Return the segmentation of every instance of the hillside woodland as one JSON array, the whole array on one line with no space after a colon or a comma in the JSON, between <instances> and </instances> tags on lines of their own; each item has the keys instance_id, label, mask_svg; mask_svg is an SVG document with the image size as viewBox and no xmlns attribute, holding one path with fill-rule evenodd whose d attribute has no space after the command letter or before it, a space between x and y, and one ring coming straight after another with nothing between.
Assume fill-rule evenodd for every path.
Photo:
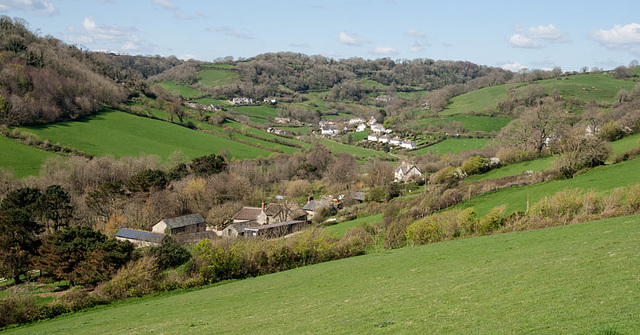
<instances>
[{"instance_id":1,"label":"hillside woodland","mask_svg":"<svg viewBox=\"0 0 640 335\"><path fill-rule=\"evenodd\" d=\"M246 59L219 59L214 62L182 61L174 57L118 55L88 51L30 31L26 21L0 16L0 133L13 140L57 154L43 163L39 175L20 179L0 168L0 276L9 279L3 287L13 286L0 305L0 325L28 322L124 298L264 274L375 251L507 231L525 230L640 212L639 187L633 184L604 195L585 190L565 190L527 205L527 211L507 211L503 206L482 214L472 208L449 208L478 195L511 187L575 178L589 169L632 161L640 152L635 145L614 155L611 143L640 132L640 88L637 67L622 67L609 72L563 73L561 69L512 72L462 61L333 59L292 53L269 53ZM190 158L178 151L165 158L147 154L117 158L93 154L36 137L25 126L44 126L100 114L110 108L230 139L271 154L253 159L236 159L231 149ZM241 207L279 200L303 205L307 199L342 195L365 190L364 203L346 202L333 221L325 222L332 213L315 216L311 228L287 239L204 240L195 245L179 245L171 240L159 247L134 250L132 244L114 240L113 233L124 227L147 230L160 219L195 213L203 215L208 225L222 230ZM373 118L403 136L422 136L424 150L397 151L356 141L351 137L322 139L310 130L320 120L345 121L352 117ZM597 76L625 86L610 96L599 97L595 86L586 98L554 87L579 76ZM487 89L505 90L485 109L454 113L455 99ZM259 120L226 103L236 97L278 101L263 108L274 114ZM430 144L459 139L481 138L489 144L479 149L441 154L428 148ZM484 179L485 172L538 159L553 161L550 168ZM340 238L323 231L325 224L378 214L383 218L348 231ZM36 281L57 291L71 288L66 294L40 301L19 290L22 281ZM408 182L394 182L393 171L405 159L420 168L424 176ZM504 123L489 130L469 131L463 121L450 121L448 113ZM288 135L265 135L276 115L300 121ZM225 72L231 80L215 85L203 85L202 74L213 69ZM367 146L380 156L355 155L352 151ZM191 108L188 103L216 106L214 112ZM291 148L291 153L267 149L273 143Z\"/></svg>"}]
</instances>

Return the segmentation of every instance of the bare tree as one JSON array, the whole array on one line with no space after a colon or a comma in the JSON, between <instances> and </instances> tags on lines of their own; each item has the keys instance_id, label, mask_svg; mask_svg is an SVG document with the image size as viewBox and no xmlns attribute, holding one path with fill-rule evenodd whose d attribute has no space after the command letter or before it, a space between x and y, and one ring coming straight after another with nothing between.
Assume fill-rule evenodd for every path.
<instances>
[{"instance_id":1,"label":"bare tree","mask_svg":"<svg viewBox=\"0 0 640 335\"><path fill-rule=\"evenodd\" d=\"M534 150L540 153L549 142L560 137L563 126L562 122L563 116L560 111L560 106L553 102L551 98L539 99L535 106L527 109L522 113L520 117L512 122L500 132L499 138L524 150Z\"/></svg>"}]
</instances>

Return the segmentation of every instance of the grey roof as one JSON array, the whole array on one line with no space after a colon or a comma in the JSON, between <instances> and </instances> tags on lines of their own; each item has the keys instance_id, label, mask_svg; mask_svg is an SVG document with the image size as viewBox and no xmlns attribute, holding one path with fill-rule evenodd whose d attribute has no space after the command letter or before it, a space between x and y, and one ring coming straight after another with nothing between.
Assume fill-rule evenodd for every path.
<instances>
[{"instance_id":1,"label":"grey roof","mask_svg":"<svg viewBox=\"0 0 640 335\"><path fill-rule=\"evenodd\" d=\"M224 230L234 230L239 233L243 233L245 229L252 227L260 226L260 224L254 221L245 221L247 222L234 223L227 226Z\"/></svg>"},{"instance_id":2,"label":"grey roof","mask_svg":"<svg viewBox=\"0 0 640 335\"><path fill-rule=\"evenodd\" d=\"M293 225L298 224L305 223L305 221L299 220L291 220L293 221L288 221L276 223L265 225L250 227L245 228L245 230L252 231L257 231L274 228Z\"/></svg>"},{"instance_id":3,"label":"grey roof","mask_svg":"<svg viewBox=\"0 0 640 335\"><path fill-rule=\"evenodd\" d=\"M262 213L262 208L260 207L243 207L240 211L235 214L232 219L235 220L256 220L258 216Z\"/></svg>"},{"instance_id":4,"label":"grey roof","mask_svg":"<svg viewBox=\"0 0 640 335\"><path fill-rule=\"evenodd\" d=\"M115 235L117 237L137 240L158 243L162 243L166 236L165 234L146 231L125 228L121 228Z\"/></svg>"},{"instance_id":5,"label":"grey roof","mask_svg":"<svg viewBox=\"0 0 640 335\"><path fill-rule=\"evenodd\" d=\"M204 218L199 214L193 214L174 218L160 220L163 222L169 227L172 228L176 228L194 225L205 222Z\"/></svg>"},{"instance_id":6,"label":"grey roof","mask_svg":"<svg viewBox=\"0 0 640 335\"><path fill-rule=\"evenodd\" d=\"M402 171L400 172L404 175L406 175L410 170L414 169L421 174L422 172L417 166L410 164L405 163L407 162L402 162L400 166L396 169L396 172Z\"/></svg>"},{"instance_id":7,"label":"grey roof","mask_svg":"<svg viewBox=\"0 0 640 335\"><path fill-rule=\"evenodd\" d=\"M303 208L304 210L313 211L314 211L319 208L333 206L333 203L328 201L318 200L311 200L307 202Z\"/></svg>"}]
</instances>

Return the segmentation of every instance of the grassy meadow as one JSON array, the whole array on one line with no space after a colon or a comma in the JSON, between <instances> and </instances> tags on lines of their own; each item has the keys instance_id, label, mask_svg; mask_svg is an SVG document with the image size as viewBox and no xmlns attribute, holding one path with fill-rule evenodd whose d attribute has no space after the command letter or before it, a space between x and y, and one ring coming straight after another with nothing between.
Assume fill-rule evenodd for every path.
<instances>
[{"instance_id":1,"label":"grassy meadow","mask_svg":"<svg viewBox=\"0 0 640 335\"><path fill-rule=\"evenodd\" d=\"M268 123L270 118L271 119L278 117L278 110L274 108L267 106L239 106L235 107L231 107L231 110L237 113L247 115L250 121L256 123Z\"/></svg>"},{"instance_id":2,"label":"grassy meadow","mask_svg":"<svg viewBox=\"0 0 640 335\"><path fill-rule=\"evenodd\" d=\"M379 213L381 214L376 214L367 216L359 217L357 219L341 222L334 225L324 227L323 230L328 233L339 238L342 237L347 230L353 228L369 223L379 222L382 221L383 213Z\"/></svg>"},{"instance_id":3,"label":"grassy meadow","mask_svg":"<svg viewBox=\"0 0 640 335\"><path fill-rule=\"evenodd\" d=\"M491 139L486 138L449 138L434 145L424 148L416 150L410 151L414 154L423 154L431 152L438 154L457 154L463 151L468 150L482 149Z\"/></svg>"},{"instance_id":4,"label":"grassy meadow","mask_svg":"<svg viewBox=\"0 0 640 335\"><path fill-rule=\"evenodd\" d=\"M551 196L562 190L577 188L587 190L592 189L600 194L605 194L615 188L640 183L640 159L631 160L613 165L600 166L580 174L571 179L550 181L521 187L512 187L478 195L463 201L455 207L460 208L474 207L479 215L483 216L493 208L505 204L507 213L526 210L527 196L531 206L546 196Z\"/></svg>"},{"instance_id":5,"label":"grassy meadow","mask_svg":"<svg viewBox=\"0 0 640 335\"><path fill-rule=\"evenodd\" d=\"M388 153L371 149L348 145L332 140L321 138L318 141L329 148L332 153L347 153L355 156L360 159L364 159L370 157L391 157Z\"/></svg>"},{"instance_id":6,"label":"grassy meadow","mask_svg":"<svg viewBox=\"0 0 640 335\"><path fill-rule=\"evenodd\" d=\"M472 112L489 114L495 110L497 103L508 98L508 89L514 85L504 84L490 87L487 87L454 97L449 100L449 104L439 114L443 116L448 116L460 114L467 114Z\"/></svg>"},{"instance_id":7,"label":"grassy meadow","mask_svg":"<svg viewBox=\"0 0 640 335\"><path fill-rule=\"evenodd\" d=\"M12 172L15 177L20 178L28 176L34 176L39 174L41 165L50 157L58 156L56 154L51 152L42 150L22 144L12 139L0 135L0 168L5 169Z\"/></svg>"},{"instance_id":8,"label":"grassy meadow","mask_svg":"<svg viewBox=\"0 0 640 335\"><path fill-rule=\"evenodd\" d=\"M536 82L535 85L539 85L543 87L546 93L550 94L553 90L557 90L560 96L567 97L572 97L584 102L595 101L602 103L613 103L619 90L624 89L629 90L637 83L613 78L608 74L599 74L595 73L591 74L585 74L568 76L561 79L547 79Z\"/></svg>"},{"instance_id":9,"label":"grassy meadow","mask_svg":"<svg viewBox=\"0 0 640 335\"><path fill-rule=\"evenodd\" d=\"M216 86L232 84L241 82L240 78L236 72L227 70L209 69L198 72L199 78L199 83L206 86Z\"/></svg>"},{"instance_id":10,"label":"grassy meadow","mask_svg":"<svg viewBox=\"0 0 640 335\"><path fill-rule=\"evenodd\" d=\"M194 333L247 334L456 334L632 334L640 332L638 279L640 232L640 215L544 229L464 239L416 247L411 247L329 262L187 292L177 292L161 296L135 299L9 330L8 334L132 334L151 333L174 334Z\"/></svg>"},{"instance_id":11,"label":"grassy meadow","mask_svg":"<svg viewBox=\"0 0 640 335\"><path fill-rule=\"evenodd\" d=\"M163 158L167 158L175 151L179 151L190 158L218 152L225 148L235 159L254 158L260 156L267 157L272 152L244 144L225 138L204 133L166 122L140 117L123 112L111 110L77 121L71 121L39 126L21 128L21 130L35 133L43 140L48 139L53 143L59 143L96 156L111 155L116 157L129 156L137 156L141 153L157 155Z\"/></svg>"},{"instance_id":12,"label":"grassy meadow","mask_svg":"<svg viewBox=\"0 0 640 335\"><path fill-rule=\"evenodd\" d=\"M508 118L472 115L457 114L449 117L439 119L435 118L418 119L415 123L424 127L425 126L437 122L449 123L456 122L462 123L466 131L471 132L498 132L512 120Z\"/></svg>"},{"instance_id":13,"label":"grassy meadow","mask_svg":"<svg viewBox=\"0 0 640 335\"><path fill-rule=\"evenodd\" d=\"M185 85L178 84L170 82L161 82L157 84L161 86L168 92L172 95L179 95L186 99L192 98L193 97L200 96L204 94L204 92L198 90Z\"/></svg>"}]
</instances>

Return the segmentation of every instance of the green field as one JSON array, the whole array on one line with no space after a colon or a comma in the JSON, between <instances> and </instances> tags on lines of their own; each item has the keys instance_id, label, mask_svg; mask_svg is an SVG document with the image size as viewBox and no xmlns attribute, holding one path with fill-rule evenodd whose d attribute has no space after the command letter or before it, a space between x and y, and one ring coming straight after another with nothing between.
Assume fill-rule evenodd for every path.
<instances>
[{"instance_id":1,"label":"green field","mask_svg":"<svg viewBox=\"0 0 640 335\"><path fill-rule=\"evenodd\" d=\"M554 79L543 80L536 82L536 85L540 85L545 89L545 93L549 94L556 88L562 97L573 97L585 102L595 101L612 103L620 89L630 89L637 83L613 78L608 74L582 74L569 76L562 80Z\"/></svg>"},{"instance_id":2,"label":"green field","mask_svg":"<svg viewBox=\"0 0 640 335\"><path fill-rule=\"evenodd\" d=\"M508 165L495 169L483 174L474 175L464 179L472 181L476 180L493 179L517 175L529 171L542 171L551 168L555 158L554 156L550 156Z\"/></svg>"},{"instance_id":3,"label":"green field","mask_svg":"<svg viewBox=\"0 0 640 335\"><path fill-rule=\"evenodd\" d=\"M419 98L429 93L426 91L414 91L412 92L397 92L395 93L396 97L403 99L410 100L418 99Z\"/></svg>"},{"instance_id":4,"label":"green field","mask_svg":"<svg viewBox=\"0 0 640 335\"><path fill-rule=\"evenodd\" d=\"M200 98L202 99L192 100L195 102L199 104L206 105L211 105L211 104L215 105L224 106L230 106L230 105L227 100L222 100L210 98Z\"/></svg>"},{"instance_id":5,"label":"green field","mask_svg":"<svg viewBox=\"0 0 640 335\"><path fill-rule=\"evenodd\" d=\"M613 154L612 156L614 157L620 154L631 150L639 146L640 137L640 133L623 138L617 141L612 142Z\"/></svg>"},{"instance_id":6,"label":"green field","mask_svg":"<svg viewBox=\"0 0 640 335\"><path fill-rule=\"evenodd\" d=\"M599 193L605 193L615 188L640 183L640 159L633 160L613 165L601 166L582 173L571 179L550 181L521 187L513 187L482 194L468 199L458 204L456 207L461 208L474 207L480 216L484 215L489 212L492 208L505 204L507 213L518 211L525 211L526 207L527 195L531 206L546 196L551 196L562 190L577 188L587 190L592 189Z\"/></svg>"},{"instance_id":7,"label":"green field","mask_svg":"<svg viewBox=\"0 0 640 335\"><path fill-rule=\"evenodd\" d=\"M179 334L189 333L250 334L634 334L640 333L638 274L640 266L640 216L632 216L523 232L471 238L416 247L411 247L319 264L188 292L130 300L122 304L98 308L8 331L12 334L136 334L148 333Z\"/></svg>"},{"instance_id":8,"label":"green field","mask_svg":"<svg viewBox=\"0 0 640 335\"><path fill-rule=\"evenodd\" d=\"M264 106L240 106L236 107L231 107L230 109L235 112L241 114L247 115L250 121L257 123L267 123L271 119L278 117L278 110L272 107Z\"/></svg>"},{"instance_id":9,"label":"green field","mask_svg":"<svg viewBox=\"0 0 640 335\"><path fill-rule=\"evenodd\" d=\"M332 140L326 139L319 139L320 142L330 148L332 153L347 153L358 157L362 159L370 157L390 157L390 155L384 152L365 148L344 144Z\"/></svg>"},{"instance_id":10,"label":"green field","mask_svg":"<svg viewBox=\"0 0 640 335\"><path fill-rule=\"evenodd\" d=\"M62 122L49 125L25 127L21 129L37 134L42 140L48 139L53 143L59 143L96 156L111 155L116 157L129 156L137 156L141 153L157 155L163 158L169 157L173 152L178 150L190 158L218 152L223 149L227 149L232 156L238 159L253 158L260 156L267 157L272 152L233 141L229 139L208 134L165 122L137 116L118 111L108 111L77 121Z\"/></svg>"},{"instance_id":11,"label":"green field","mask_svg":"<svg viewBox=\"0 0 640 335\"><path fill-rule=\"evenodd\" d=\"M438 118L428 118L416 120L416 123L424 127L435 122L441 122L445 123L458 122L462 123L466 131L471 132L498 132L512 120L508 118L496 117L471 115L459 114L440 119Z\"/></svg>"},{"instance_id":12,"label":"green field","mask_svg":"<svg viewBox=\"0 0 640 335\"><path fill-rule=\"evenodd\" d=\"M185 85L178 84L170 82L161 82L157 84L161 86L168 92L173 95L179 95L186 99L192 98L193 97L200 96L204 95L204 92L192 88Z\"/></svg>"},{"instance_id":13,"label":"green field","mask_svg":"<svg viewBox=\"0 0 640 335\"><path fill-rule=\"evenodd\" d=\"M450 138L431 146L417 150L411 151L414 154L424 154L430 152L438 154L448 154L446 153L457 154L466 150L470 150L481 149L491 140L486 138Z\"/></svg>"},{"instance_id":14,"label":"green field","mask_svg":"<svg viewBox=\"0 0 640 335\"><path fill-rule=\"evenodd\" d=\"M323 228L324 231L334 236L338 237L342 237L347 230L353 228L360 226L366 223L371 223L378 222L382 221L383 214L381 212L380 214L376 214L368 216L362 217L352 220L342 222L334 225L328 226Z\"/></svg>"},{"instance_id":15,"label":"green field","mask_svg":"<svg viewBox=\"0 0 640 335\"><path fill-rule=\"evenodd\" d=\"M10 170L16 178L20 178L33 175L38 175L40 171L40 167L47 158L57 156L55 153L50 152L34 148L17 142L4 136L0 135L0 168Z\"/></svg>"},{"instance_id":16,"label":"green field","mask_svg":"<svg viewBox=\"0 0 640 335\"><path fill-rule=\"evenodd\" d=\"M514 85L505 84L489 87L487 87L451 98L448 105L439 114L443 116L447 116L459 114L467 114L472 112L479 113L489 113L495 110L497 103L508 98L508 88Z\"/></svg>"},{"instance_id":17,"label":"green field","mask_svg":"<svg viewBox=\"0 0 640 335\"><path fill-rule=\"evenodd\" d=\"M205 70L198 72L199 77L199 81L202 85L209 86L216 86L232 84L237 83L241 83L240 78L237 73L233 71L223 70L209 69L211 70Z\"/></svg>"},{"instance_id":18,"label":"green field","mask_svg":"<svg viewBox=\"0 0 640 335\"><path fill-rule=\"evenodd\" d=\"M386 85L370 79L364 79L359 81L360 84L367 89L373 88L376 89L380 90L389 88L389 85Z\"/></svg>"}]
</instances>

